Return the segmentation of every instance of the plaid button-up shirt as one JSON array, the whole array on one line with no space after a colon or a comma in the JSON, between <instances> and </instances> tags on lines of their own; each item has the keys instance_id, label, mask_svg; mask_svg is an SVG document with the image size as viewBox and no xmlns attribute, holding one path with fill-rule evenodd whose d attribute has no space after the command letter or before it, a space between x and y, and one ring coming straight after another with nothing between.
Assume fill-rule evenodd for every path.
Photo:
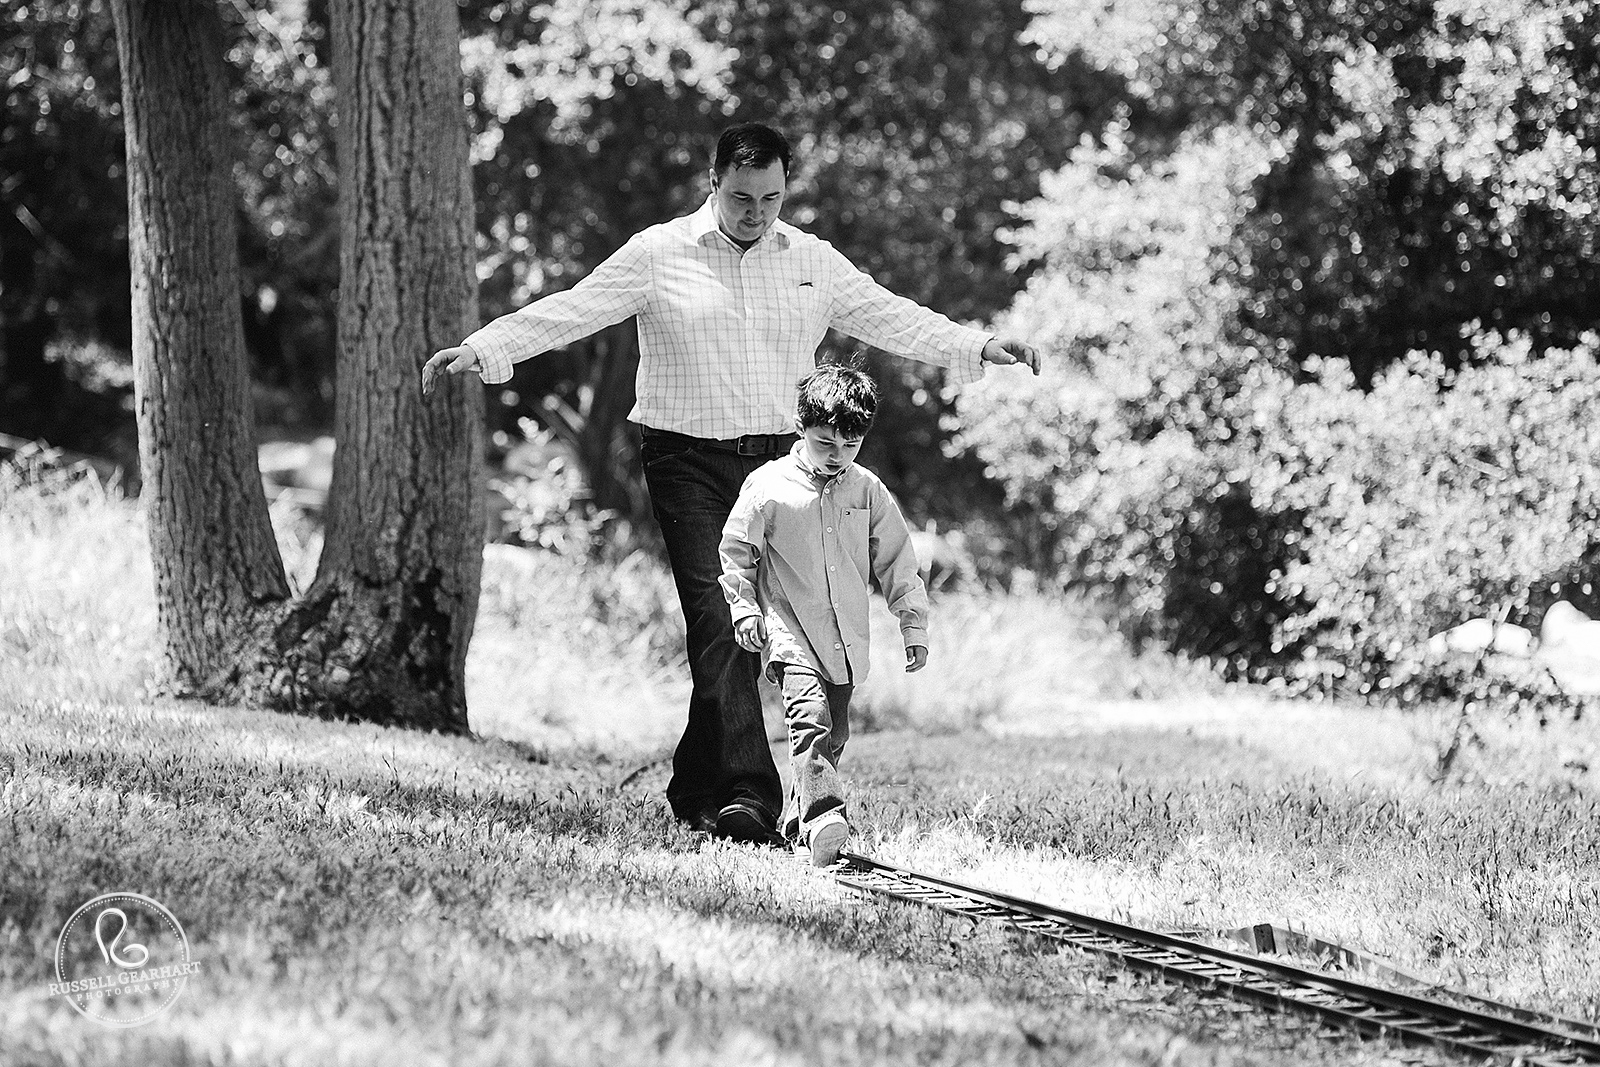
<instances>
[{"instance_id":1,"label":"plaid button-up shirt","mask_svg":"<svg viewBox=\"0 0 1600 1067\"><path fill-rule=\"evenodd\" d=\"M876 583L899 622L904 646L927 645L928 600L903 516L889 491L874 473L853 463L830 479L804 464L804 441L796 444L789 455L763 465L749 475L725 525L719 550L723 571L720 581L734 623L748 616L764 616L768 638L762 653L762 668L771 677L774 663L808 666L835 684L861 683L869 674L869 589Z\"/></svg>"},{"instance_id":2,"label":"plaid button-up shirt","mask_svg":"<svg viewBox=\"0 0 1600 1067\"><path fill-rule=\"evenodd\" d=\"M830 327L890 352L950 369L950 383L960 387L982 375L981 350L992 335L960 324L883 288L825 241L779 220L743 254L718 228L712 199L693 214L642 230L571 289L545 296L484 326L464 341L477 354L483 381L495 385L511 378L513 363L565 345L637 314L641 357L631 420L659 429L714 439L792 431L796 382L815 365L815 351Z\"/></svg>"}]
</instances>

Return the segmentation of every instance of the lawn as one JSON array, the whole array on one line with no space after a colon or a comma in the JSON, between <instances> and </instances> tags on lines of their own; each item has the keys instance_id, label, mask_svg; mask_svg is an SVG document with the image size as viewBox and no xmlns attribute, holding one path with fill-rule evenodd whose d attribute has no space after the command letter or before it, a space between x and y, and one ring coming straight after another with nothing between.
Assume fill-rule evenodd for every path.
<instances>
[{"instance_id":1,"label":"lawn","mask_svg":"<svg viewBox=\"0 0 1600 1067\"><path fill-rule=\"evenodd\" d=\"M1414 1063L1416 1054L1236 1006L986 925L853 894L785 854L709 841L673 824L660 794L684 688L669 581L643 557L600 571L557 557L491 553L469 687L476 738L454 738L166 700L147 691L156 652L141 523L129 504L88 487L8 487L0 496L0 856L0 1063L613 1064ZM1273 920L1364 949L1435 982L1586 1018L1600 1016L1600 821L1593 778L1600 738L1588 721L1538 723L1490 709L1413 711L1270 699L1159 655L1135 655L1083 607L1043 596L966 595L936 604L935 659L923 676L896 675L885 639L846 761L859 851L1077 909L1162 928L1224 929ZM146 1026L116 1031L82 1019L48 991L56 937L77 905L111 889L147 894L179 917L201 968L170 1010ZM314 546L284 522L285 555L301 569Z\"/></svg>"}]
</instances>

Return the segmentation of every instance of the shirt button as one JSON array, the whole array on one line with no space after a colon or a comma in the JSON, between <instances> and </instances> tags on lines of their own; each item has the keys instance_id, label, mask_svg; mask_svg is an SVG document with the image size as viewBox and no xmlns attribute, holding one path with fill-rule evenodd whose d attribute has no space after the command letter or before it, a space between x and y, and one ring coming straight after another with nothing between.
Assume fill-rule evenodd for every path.
<instances>
[{"instance_id":1,"label":"shirt button","mask_svg":"<svg viewBox=\"0 0 1600 1067\"><path fill-rule=\"evenodd\" d=\"M843 647L840 643L836 643L835 645L835 649L837 650Z\"/></svg>"},{"instance_id":2,"label":"shirt button","mask_svg":"<svg viewBox=\"0 0 1600 1067\"><path fill-rule=\"evenodd\" d=\"M831 533L833 532L833 528L831 527L827 527L827 532Z\"/></svg>"}]
</instances>

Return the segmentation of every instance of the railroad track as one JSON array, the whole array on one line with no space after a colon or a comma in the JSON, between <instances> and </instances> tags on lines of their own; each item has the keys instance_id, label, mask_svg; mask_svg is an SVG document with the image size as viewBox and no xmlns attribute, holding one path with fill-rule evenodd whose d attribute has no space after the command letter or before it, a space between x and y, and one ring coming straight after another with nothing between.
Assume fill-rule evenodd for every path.
<instances>
[{"instance_id":1,"label":"railroad track","mask_svg":"<svg viewBox=\"0 0 1600 1067\"><path fill-rule=\"evenodd\" d=\"M1185 937L1140 928L1061 909L904 868L847 852L833 871L840 884L969 917L998 920L1020 930L1121 960L1132 967L1178 981L1200 985L1273 1008L1306 1014L1364 1032L1416 1043L1426 1043L1479 1057L1543 1067L1600 1064L1600 1026L1474 998L1464 1005L1380 987L1259 956L1216 947Z\"/></svg>"}]
</instances>

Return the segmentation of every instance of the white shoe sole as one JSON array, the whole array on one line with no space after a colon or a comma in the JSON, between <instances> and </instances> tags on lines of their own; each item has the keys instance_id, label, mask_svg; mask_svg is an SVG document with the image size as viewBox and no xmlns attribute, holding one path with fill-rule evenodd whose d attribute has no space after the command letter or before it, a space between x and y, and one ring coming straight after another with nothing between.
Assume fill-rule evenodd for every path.
<instances>
[{"instance_id":1,"label":"white shoe sole","mask_svg":"<svg viewBox=\"0 0 1600 1067\"><path fill-rule=\"evenodd\" d=\"M838 861L840 853L848 834L848 828L843 820L826 822L810 834L810 856L812 865L816 867L829 867Z\"/></svg>"}]
</instances>

